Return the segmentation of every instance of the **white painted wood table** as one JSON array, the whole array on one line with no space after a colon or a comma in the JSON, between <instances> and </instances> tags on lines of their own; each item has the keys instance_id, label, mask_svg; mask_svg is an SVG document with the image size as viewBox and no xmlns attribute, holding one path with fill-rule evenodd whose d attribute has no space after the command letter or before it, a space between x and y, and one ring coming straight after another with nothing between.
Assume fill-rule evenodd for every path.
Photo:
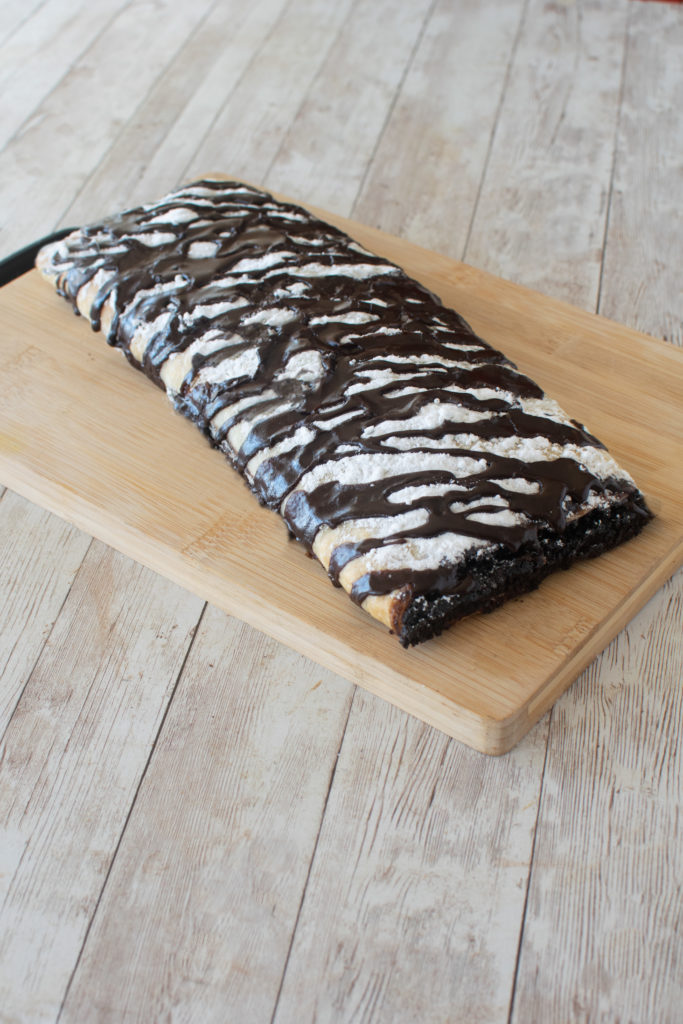
<instances>
[{"instance_id":1,"label":"white painted wood table","mask_svg":"<svg viewBox=\"0 0 683 1024\"><path fill-rule=\"evenodd\" d=\"M0 510L0 1021L444 1022L680 1021L683 1003L681 779L682 573L659 592L514 751L497 759L477 754L224 614L6 490ZM0 0L0 249L3 256L62 224L79 223L160 193L206 170L223 171L373 225L681 345L683 6L668 3L517 0L194 0Z\"/></svg>"}]
</instances>

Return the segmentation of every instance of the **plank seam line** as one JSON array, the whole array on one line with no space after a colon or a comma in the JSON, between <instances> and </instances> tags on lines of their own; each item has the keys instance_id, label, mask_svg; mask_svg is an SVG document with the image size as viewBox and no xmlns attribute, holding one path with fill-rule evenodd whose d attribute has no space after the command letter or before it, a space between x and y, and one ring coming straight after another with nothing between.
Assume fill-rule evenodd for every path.
<instances>
[{"instance_id":1,"label":"plank seam line","mask_svg":"<svg viewBox=\"0 0 683 1024\"><path fill-rule=\"evenodd\" d=\"M55 1021L58 1024L63 1012L86 946L115 862L142 786L145 779L160 736L192 650L202 622L208 603L204 602L202 608L174 683L146 761L136 787L101 887L72 970L68 979Z\"/></svg>"},{"instance_id":2,"label":"plank seam line","mask_svg":"<svg viewBox=\"0 0 683 1024\"><path fill-rule=\"evenodd\" d=\"M0 736L0 745L2 745L15 713L36 670L38 664L50 639L78 577L82 571L83 565L93 545L94 539L92 536L71 582L68 587L58 610L54 618L47 635L40 646L32 666L20 691L11 713L8 718L6 725ZM7 488L2 494L7 493Z\"/></svg>"},{"instance_id":3,"label":"plank seam line","mask_svg":"<svg viewBox=\"0 0 683 1024\"><path fill-rule=\"evenodd\" d=\"M116 10L115 10L109 19L76 56L48 93L44 95L7 140L2 148L3 152L9 148L20 136L25 128L34 116L36 112L51 94L56 91L86 52L95 45L110 27L113 22L132 5L133 0L129 0Z\"/></svg>"},{"instance_id":4,"label":"plank seam line","mask_svg":"<svg viewBox=\"0 0 683 1024\"><path fill-rule=\"evenodd\" d=\"M330 54L360 0L356 0L350 6L346 16L342 20L326 51L324 56L308 85L287 129L281 139L262 179L265 184L282 150L286 140L298 117L305 105L307 99L325 67Z\"/></svg>"},{"instance_id":5,"label":"plank seam line","mask_svg":"<svg viewBox=\"0 0 683 1024\"><path fill-rule=\"evenodd\" d=\"M236 91L259 55L283 19L284 15L292 4L292 0L287 0L274 21L259 43L223 100L219 105L206 130L195 146L193 155L185 165L177 180L178 186L187 183L187 177L196 155L202 148L214 129L231 97Z\"/></svg>"},{"instance_id":6,"label":"plank seam line","mask_svg":"<svg viewBox=\"0 0 683 1024\"><path fill-rule=\"evenodd\" d=\"M432 17L437 0L432 0L409 56L388 108L387 113L368 160L351 207L350 217L354 217L354 212L359 201L378 152L380 145L385 134L397 103L402 91L408 74L412 67L415 58L424 36L428 24Z\"/></svg>"},{"instance_id":7,"label":"plank seam line","mask_svg":"<svg viewBox=\"0 0 683 1024\"><path fill-rule=\"evenodd\" d=\"M68 218L69 213L95 175L109 157L121 138L135 120L161 79L184 48L192 39L215 9L219 0L213 0L187 37L181 41L168 62L161 67L143 96L128 119L121 127L110 144L95 165L91 169L74 194L59 219L58 224L64 225Z\"/></svg>"},{"instance_id":8,"label":"plank seam line","mask_svg":"<svg viewBox=\"0 0 683 1024\"><path fill-rule=\"evenodd\" d=\"M548 727L538 800L532 845L523 907L522 912L516 953L509 1008L507 1019L507 1024L511 1024L516 994L523 941L535 855L545 778L552 724L554 705L549 714Z\"/></svg>"},{"instance_id":9,"label":"plank seam line","mask_svg":"<svg viewBox=\"0 0 683 1024\"><path fill-rule=\"evenodd\" d=\"M332 790L337 768L355 697L358 687L354 687L331 773L321 816L318 830L309 863L308 868L287 951L270 1021L270 1024L274 1024L289 963L300 918L308 887L327 810L330 794Z\"/></svg>"},{"instance_id":10,"label":"plank seam line","mask_svg":"<svg viewBox=\"0 0 683 1024\"><path fill-rule=\"evenodd\" d=\"M5 37L0 40L0 47L5 47L12 37L45 6L47 0L43 0L39 4L18 23L14 28L9 31Z\"/></svg>"},{"instance_id":11,"label":"plank seam line","mask_svg":"<svg viewBox=\"0 0 683 1024\"><path fill-rule=\"evenodd\" d=\"M523 29L526 22L529 0L525 0L516 32L502 85L500 96L491 132L477 192L473 205L466 237L462 252L461 261L465 261L466 255L470 242L485 182L504 103L506 98L507 92Z\"/></svg>"},{"instance_id":12,"label":"plank seam line","mask_svg":"<svg viewBox=\"0 0 683 1024\"><path fill-rule=\"evenodd\" d=\"M614 182L616 170L624 97L631 24L631 6L627 9L624 33L624 50L622 58L621 75L618 100L618 109L615 127L612 164L610 177L604 228L598 285L595 309L599 314L601 305L606 252L614 191Z\"/></svg>"}]
</instances>

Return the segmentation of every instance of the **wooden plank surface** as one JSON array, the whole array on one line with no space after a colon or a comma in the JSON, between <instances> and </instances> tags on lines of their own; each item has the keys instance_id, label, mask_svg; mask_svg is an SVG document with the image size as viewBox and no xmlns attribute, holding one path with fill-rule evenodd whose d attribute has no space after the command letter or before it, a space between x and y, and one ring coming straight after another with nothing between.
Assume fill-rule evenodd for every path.
<instances>
[{"instance_id":1,"label":"wooden plank surface","mask_svg":"<svg viewBox=\"0 0 683 1024\"><path fill-rule=\"evenodd\" d=\"M681 486L668 472L679 448L683 414L676 400L683 386L680 354L665 345L388 237L342 222L358 240L393 258L463 313L481 334L503 350L602 439L637 478L658 516L649 529L626 548L548 580L539 592L509 604L491 616L471 618L439 639L407 652L327 584L317 566L287 540L283 525L256 507L238 479L218 465L218 458L168 413L161 398L64 307L34 273L6 288L2 297L5 361L14 396L3 407L2 475L5 482L129 554L315 659L484 752L498 754L510 748L679 564L683 542ZM645 379L659 414L657 428L641 390ZM173 458L169 460L160 438L172 439Z\"/></svg>"},{"instance_id":2,"label":"wooden plank surface","mask_svg":"<svg viewBox=\"0 0 683 1024\"><path fill-rule=\"evenodd\" d=\"M278 658L277 643L215 610L208 608L182 675L165 727L136 803L74 984L70 989L61 1020L68 1021L120 1020L146 1022L175 1018L217 1022L269 1020L272 1014L334 768L327 751L339 749L352 697L352 686L291 651ZM325 771L310 772L310 764L325 764ZM278 679L270 670L277 657ZM111 964L104 978L101 965Z\"/></svg>"},{"instance_id":3,"label":"wooden plank surface","mask_svg":"<svg viewBox=\"0 0 683 1024\"><path fill-rule=\"evenodd\" d=\"M181 4L169 17L173 3L152 4L143 0L133 0L123 6L107 26L82 53L73 54L73 62L56 86L38 105L22 128L0 152L0 204L4 209L23 208L24 214L19 225L11 221L0 222L0 249L4 255L44 235L56 225L88 177L114 142L123 122L133 115L140 98L151 87L170 56L183 44L191 26L201 12L209 6L209 0L199 0L190 7ZM129 45L132 38L147 39L142 55ZM47 168L43 158L46 152L52 153L53 166ZM79 137L78 147L71 144L74 129ZM99 10L99 5L89 5L92 10Z\"/></svg>"},{"instance_id":4,"label":"wooden plank surface","mask_svg":"<svg viewBox=\"0 0 683 1024\"><path fill-rule=\"evenodd\" d=\"M350 15L343 24L306 94L263 179L264 187L276 190L292 180L297 182L297 194L310 204L319 204L347 216L351 211L367 167L368 157L391 108L394 97L415 48L419 43L433 0L421 0L398 7L393 0L376 0L371 4L355 4ZM337 126L342 121L347 127L343 135L339 134ZM338 83L345 76L347 85L338 91ZM364 72L370 65L374 69L371 77ZM329 117L331 102L335 109L335 117Z\"/></svg>"},{"instance_id":5,"label":"wooden plank surface","mask_svg":"<svg viewBox=\"0 0 683 1024\"><path fill-rule=\"evenodd\" d=\"M45 4L46 0L4 0L0 5L0 45L4 45L9 40L20 30L25 23L30 21L35 12Z\"/></svg>"},{"instance_id":6,"label":"wooden plank surface","mask_svg":"<svg viewBox=\"0 0 683 1024\"><path fill-rule=\"evenodd\" d=\"M648 4L634 3L630 12L630 29L624 64L623 96L620 111L608 230L605 242L603 275L599 312L663 338L679 346L683 345L682 287L680 270L683 229L683 215L679 195L683 177L680 110L683 93L683 63L679 58L683 44L683 15L680 8L658 3Z\"/></svg>"},{"instance_id":7,"label":"wooden plank surface","mask_svg":"<svg viewBox=\"0 0 683 1024\"><path fill-rule=\"evenodd\" d=\"M8 491L2 497L2 516L0 520L0 558L6 583L0 592L0 620L3 624L0 640L0 738L8 725L26 682L60 612L82 560L91 542L90 537Z\"/></svg>"},{"instance_id":8,"label":"wooden plank surface","mask_svg":"<svg viewBox=\"0 0 683 1024\"><path fill-rule=\"evenodd\" d=\"M5 1020L54 1020L76 962L119 838L199 616L201 603L170 583L158 588L153 573L96 544L89 552L50 639L35 665L23 696L2 740L3 784L0 794L0 821L3 833L0 873L0 1004ZM97 604L90 599L93 576L104 582Z\"/></svg>"},{"instance_id":9,"label":"wooden plank surface","mask_svg":"<svg viewBox=\"0 0 683 1024\"><path fill-rule=\"evenodd\" d=\"M14 33L8 43L0 49L0 87L5 91L11 90L13 102L0 107L0 147L9 141L31 114L35 108L56 86L63 74L65 56L73 60L74 51L83 51L106 30L109 23L123 5L123 0L102 0L97 4L67 0L54 0L45 4Z\"/></svg>"},{"instance_id":10,"label":"wooden plank surface","mask_svg":"<svg viewBox=\"0 0 683 1024\"><path fill-rule=\"evenodd\" d=\"M509 757L488 759L393 709L388 712L377 698L359 692L353 705L279 1003L275 1022L354 1020L401 1021L505 1021L515 966L519 921L523 911L526 877L533 837L548 722L540 724ZM490 802L496 806L493 815L483 810Z\"/></svg>"},{"instance_id":11,"label":"wooden plank surface","mask_svg":"<svg viewBox=\"0 0 683 1024\"><path fill-rule=\"evenodd\" d=\"M62 225L85 223L128 205L147 201L150 195L160 195L175 185L192 159L198 145L211 131L217 112L246 72L254 55L267 40L282 13L285 0L260 0L247 4L240 0L225 0L203 11L184 43L171 58L105 155L61 217Z\"/></svg>"},{"instance_id":12,"label":"wooden plank surface","mask_svg":"<svg viewBox=\"0 0 683 1024\"><path fill-rule=\"evenodd\" d=\"M683 727L683 660L679 641L683 631L683 602L677 585L666 585L663 596L669 614L662 615L660 602L650 603L633 622L634 631L645 643L637 649L625 635L616 639L581 680L573 700L561 699L554 709L520 964L520 976L513 1021L591 1019L675 1022L680 1014L681 984L680 960L681 926L680 880L683 876L683 851L678 814L669 815L666 809L681 806L683 770L680 738ZM553 985L538 983L553 977ZM571 775L563 766L572 763Z\"/></svg>"},{"instance_id":13,"label":"wooden plank surface","mask_svg":"<svg viewBox=\"0 0 683 1024\"><path fill-rule=\"evenodd\" d=\"M514 997L513 1024L539 1019L582 1020L655 1020L673 1024L680 1014L681 861L680 812L683 801L680 765L683 571L679 571L556 704L550 716L548 748ZM672 19L668 4L632 3L629 10L629 30L623 70L623 98L615 139L615 160L599 299L600 311L674 341L681 339L681 289L674 279L681 237L670 204L672 195L671 146L676 146L676 126L665 112L676 106L681 84L668 53L683 46L683 18ZM652 88L663 116L652 117ZM655 64L667 73L652 76Z\"/></svg>"},{"instance_id":14,"label":"wooden plank surface","mask_svg":"<svg viewBox=\"0 0 683 1024\"><path fill-rule=\"evenodd\" d=\"M324 0L304 0L296 4L287 4L222 105L218 109L203 139L198 140L188 166L181 171L181 178L197 177L208 168L221 169L229 167L230 173L239 176L257 175L258 180L264 180L285 136L333 45L335 38L353 7L351 0L340 0L332 5Z\"/></svg>"},{"instance_id":15,"label":"wooden plank surface","mask_svg":"<svg viewBox=\"0 0 683 1024\"><path fill-rule=\"evenodd\" d=\"M495 274L588 309L595 310L613 157L628 4L621 4L611 11L602 3L561 4L530 0L507 86L463 259ZM519 129L519 111L525 109L537 112L523 133Z\"/></svg>"},{"instance_id":16,"label":"wooden plank surface","mask_svg":"<svg viewBox=\"0 0 683 1024\"><path fill-rule=\"evenodd\" d=\"M455 258L462 258L488 152L517 44L526 4L520 0L497 2L495 20L478 0L454 4L447 0L436 0L387 121L379 137L353 211L355 219ZM328 197L320 204L334 210L338 209ZM289 183L281 179L276 185L284 190Z\"/></svg>"},{"instance_id":17,"label":"wooden plank surface","mask_svg":"<svg viewBox=\"0 0 683 1024\"><path fill-rule=\"evenodd\" d=\"M115 608L132 598L140 628L157 634L160 607L194 600L158 575L146 576L143 602L132 597L139 568L117 557L114 576L101 545L79 571L79 532L7 491L0 502L0 600L10 613L0 620L5 689L12 749L0 746L0 790L35 791L21 822L27 857L2 941L35 968L35 981L0 958L0 1021L28 1024L64 1017L117 1022L123 1017L224 1020L243 999L255 1024L274 1015L260 989L281 977L274 1017L301 1024L317 1005L320 1019L401 1022L432 1019L514 1022L552 1014L565 1021L677 1021L681 995L676 954L680 867L675 858L680 827L680 607L683 572L677 573L512 752L494 760L457 745L362 690L356 691L340 748L337 728L320 727L320 706L338 723L348 711L349 684L209 608L160 726L155 699L137 700L135 736L126 733L129 704L118 695L157 686L132 632L117 626ZM69 22L77 5L57 0L0 0L0 46L16 42L35 78L20 69L9 46L2 116L21 126L0 152L0 248L6 253L62 222L85 221L156 195L190 175L222 168L451 255L544 288L587 309L598 311L647 333L680 342L683 312L679 273L683 130L678 54L683 44L681 5L594 0L499 0L493 8L467 0L434 0L419 27L412 12L385 2L387 32L372 0L332 6L305 0L230 0L192 5L130 0L103 39L79 35ZM65 763L64 779L86 778L92 757L59 683L73 673L73 638L88 631L91 665L112 659L110 680L90 718L99 758L122 767L80 803L99 823L97 852L111 867L86 859L84 886L76 885L69 860L81 857L83 830L71 812L77 798L67 780L42 801L33 759L51 742L50 765ZM294 815L297 848L308 865L303 890L272 873L282 861L274 837L300 795L326 792L318 822ZM259 875L221 849L222 825L249 819ZM160 926L136 968L118 914L135 930L146 915ZM251 921L264 921L263 897L276 892L277 941L253 950ZM261 751L281 751L287 786L258 786ZM302 701L279 691L292 672L322 684ZM279 704L284 713L246 715L242 696L253 682L261 710ZM345 95L351 73L356 94L371 100L367 111L350 109ZM316 158L321 176L307 195L299 176ZM555 202L547 185L560 174L568 199ZM294 909L293 935L283 957L282 926ZM297 742L318 734L314 754L299 756ZM143 672L137 688L125 681L125 664ZM254 951L226 973L231 950ZM361 852L358 864L338 863L345 849ZM47 989L51 1000L39 1014L34 994ZM79 599L76 609L68 585L75 570ZM217 670L219 701L206 707ZM54 27L55 47L44 46L47 21ZM14 849L0 823L0 852ZM30 672L49 651L48 672ZM143 783L117 789L122 776ZM205 729L217 740L205 751Z\"/></svg>"}]
</instances>

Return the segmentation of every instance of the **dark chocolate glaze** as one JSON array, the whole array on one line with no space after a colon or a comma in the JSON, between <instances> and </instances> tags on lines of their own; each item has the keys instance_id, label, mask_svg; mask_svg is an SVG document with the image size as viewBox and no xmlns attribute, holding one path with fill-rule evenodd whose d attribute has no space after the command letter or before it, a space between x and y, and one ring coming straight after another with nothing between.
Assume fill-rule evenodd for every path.
<instances>
[{"instance_id":1,"label":"dark chocolate glaze","mask_svg":"<svg viewBox=\"0 0 683 1024\"><path fill-rule=\"evenodd\" d=\"M603 447L579 422L559 422L523 411L521 400L544 398L542 390L501 354L479 338L461 317L394 265L362 249L346 235L303 210L239 183L204 181L77 233L52 251L52 270L59 275L58 290L75 304L79 289L100 274L90 317L94 330L110 296L116 312L107 339L161 387L165 361L199 340L217 338L215 351L194 354L191 369L173 400L231 460L263 504L281 511L292 534L311 549L321 527L337 527L350 520L383 519L421 508L423 520L415 527L337 545L328 572L334 583L349 561L376 548L455 533L472 540L468 556L423 569L415 566L367 572L352 587L354 601L409 586L411 598L466 592L472 561L482 551L522 552L527 561L543 562L542 536L561 534L592 492L628 495L645 520L649 514L642 498L628 479L593 475L579 459L563 455L530 462L506 454L505 440L542 437L557 446ZM383 478L349 482L334 478L310 488L304 478L316 466L357 456L383 456L399 453L398 470ZM259 363L236 378L212 379L206 372L227 360L256 351ZM412 427L408 421L436 402L448 407L442 423L432 428ZM267 457L252 473L249 460L291 437L301 427L309 428L300 443ZM140 323L154 324L141 367L129 349ZM299 354L314 352L320 372L286 374L287 363ZM441 484L445 493L395 500L402 488ZM229 431L244 418L256 420L237 449L230 443ZM519 514L514 521L482 521L475 516L500 513L503 507ZM461 470L433 466L437 453L463 460ZM210 422L222 410L248 400L217 427ZM191 255L194 243L214 243L210 255ZM401 375L399 380L377 381L382 370ZM284 311L281 323L267 323L271 310ZM524 480L525 491L510 489L509 480ZM178 207L187 212L182 223L171 222ZM215 316L215 303L234 304ZM500 438L502 451L487 450ZM333 320L349 314L359 322Z\"/></svg>"}]
</instances>

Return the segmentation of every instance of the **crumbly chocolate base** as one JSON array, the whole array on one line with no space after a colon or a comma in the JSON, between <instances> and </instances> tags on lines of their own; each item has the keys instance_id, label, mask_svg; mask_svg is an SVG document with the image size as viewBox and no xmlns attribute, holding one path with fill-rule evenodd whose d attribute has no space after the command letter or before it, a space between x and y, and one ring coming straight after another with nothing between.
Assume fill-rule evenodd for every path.
<instances>
[{"instance_id":1,"label":"crumbly chocolate base","mask_svg":"<svg viewBox=\"0 0 683 1024\"><path fill-rule=\"evenodd\" d=\"M608 511L596 509L568 524L563 533L546 533L539 536L539 545L512 553L501 547L492 553L470 559L463 565L463 577L453 594L421 594L407 604L398 632L401 644L405 647L412 646L437 636L456 622L476 612L488 613L510 599L535 590L546 577L559 569L568 569L578 561L594 558L636 536L652 516L641 494L626 494L620 503L611 506Z\"/></svg>"}]
</instances>

